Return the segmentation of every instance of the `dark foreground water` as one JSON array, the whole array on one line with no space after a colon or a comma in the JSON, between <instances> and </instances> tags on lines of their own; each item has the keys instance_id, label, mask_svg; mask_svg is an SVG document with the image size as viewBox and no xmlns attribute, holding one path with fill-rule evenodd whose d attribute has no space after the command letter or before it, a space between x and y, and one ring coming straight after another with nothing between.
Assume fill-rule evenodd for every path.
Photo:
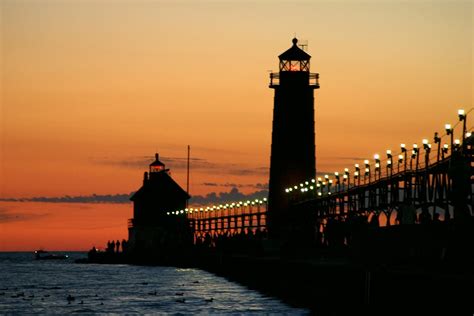
<instances>
[{"instance_id":1,"label":"dark foreground water","mask_svg":"<svg viewBox=\"0 0 474 316\"><path fill-rule=\"evenodd\" d=\"M310 313L306 310L293 308L279 301L222 278L198 269L183 269L171 267L153 267L118 265L75 264L74 259L86 256L82 253L66 253L71 257L66 260L34 260L32 253L0 253L0 314L62 314L77 313L94 314L98 313L127 314L284 314L299 315ZM66 300L70 294L75 300Z\"/></svg>"}]
</instances>

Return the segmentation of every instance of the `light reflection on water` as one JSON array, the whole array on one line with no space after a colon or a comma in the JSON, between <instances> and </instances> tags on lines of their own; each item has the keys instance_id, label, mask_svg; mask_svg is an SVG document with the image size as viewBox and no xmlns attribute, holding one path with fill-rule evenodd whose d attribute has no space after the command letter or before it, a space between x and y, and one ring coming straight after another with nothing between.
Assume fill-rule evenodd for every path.
<instances>
[{"instance_id":1,"label":"light reflection on water","mask_svg":"<svg viewBox=\"0 0 474 316\"><path fill-rule=\"evenodd\" d=\"M33 313L37 314L96 313L141 314L171 313L186 314L230 314L308 314L308 310L292 308L273 298L268 297L235 283L201 270L169 267L156 267L117 265L75 264L74 259L86 256L80 253L68 253L71 259L35 261L31 253L0 253L0 314L18 314ZM69 302L67 301L68 294L75 298Z\"/></svg>"}]
</instances>

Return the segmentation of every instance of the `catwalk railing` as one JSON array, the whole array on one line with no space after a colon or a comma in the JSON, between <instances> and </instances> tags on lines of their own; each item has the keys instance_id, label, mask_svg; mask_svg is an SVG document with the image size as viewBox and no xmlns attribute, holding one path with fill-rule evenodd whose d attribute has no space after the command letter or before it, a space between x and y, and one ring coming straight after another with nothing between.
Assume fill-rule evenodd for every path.
<instances>
[{"instance_id":1,"label":"catwalk railing","mask_svg":"<svg viewBox=\"0 0 474 316\"><path fill-rule=\"evenodd\" d=\"M424 213L425 218L438 216L448 219L453 217L453 209L456 204L463 204L466 212L473 212L474 156L474 144L473 127L467 128L467 118L473 109L466 113L462 109L458 113L459 121L455 126L445 125L445 134L441 136L435 133L432 145L427 138L422 140L422 145L413 144L410 151L405 144L401 144L399 153L393 154L391 150L386 150L386 158L382 160L379 154L375 154L373 160L365 160L363 164L355 164L353 173L347 167L343 172L312 179L285 189L291 204L299 208L312 208L319 218L343 216L353 213L372 213L378 216L381 212L386 215L386 224L395 223L396 217L392 215L393 211L410 208L410 212Z\"/></svg>"},{"instance_id":2,"label":"catwalk railing","mask_svg":"<svg viewBox=\"0 0 474 316\"><path fill-rule=\"evenodd\" d=\"M344 218L348 216L362 214L368 216L386 214L386 225L395 224L401 217L391 216L402 209L420 213L432 219L438 214L440 220L455 217L454 208L464 207L467 212L473 212L474 198L473 194L474 176L474 144L473 127L467 128L468 116L474 109L470 109L467 113L462 110L458 112L459 122L453 126L446 124L444 136L435 133L432 145L428 139L423 140L421 145L413 144L409 150L405 144L401 144L399 152L395 154L390 150L386 150L386 158L382 159L379 154L375 154L373 160L365 160L363 164L355 164L353 173L347 167L343 172L312 179L285 189L293 212L303 209L308 210L322 223L330 217ZM184 216L188 218L196 238L203 238L207 235L216 236L226 236L244 233L254 233L266 231L267 198L227 204L190 208L166 213L171 216Z\"/></svg>"}]
</instances>

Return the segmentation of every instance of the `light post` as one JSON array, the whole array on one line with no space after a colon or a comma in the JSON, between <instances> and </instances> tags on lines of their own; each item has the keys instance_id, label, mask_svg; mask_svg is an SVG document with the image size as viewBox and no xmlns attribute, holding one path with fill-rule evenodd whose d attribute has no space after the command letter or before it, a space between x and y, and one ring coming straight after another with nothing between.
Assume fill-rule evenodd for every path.
<instances>
[{"instance_id":1,"label":"light post","mask_svg":"<svg viewBox=\"0 0 474 316\"><path fill-rule=\"evenodd\" d=\"M448 136L450 135L451 136L450 138L451 154L453 150L454 138L453 129L451 125L452 124L445 124L445 129Z\"/></svg>"},{"instance_id":2,"label":"light post","mask_svg":"<svg viewBox=\"0 0 474 316\"><path fill-rule=\"evenodd\" d=\"M374 172L375 181L377 181L377 172L378 174L378 179L380 179L380 156L379 154L375 154L374 156L375 164L375 174Z\"/></svg>"},{"instance_id":3,"label":"light post","mask_svg":"<svg viewBox=\"0 0 474 316\"><path fill-rule=\"evenodd\" d=\"M416 172L418 170L419 162L419 149L417 144L413 144L413 148L412 153L413 151L412 158L415 158L416 156L416 164L415 168Z\"/></svg>"},{"instance_id":4,"label":"light post","mask_svg":"<svg viewBox=\"0 0 474 316\"><path fill-rule=\"evenodd\" d=\"M399 154L398 157L397 172L398 174L400 171L400 165L403 161L404 157L402 154Z\"/></svg>"},{"instance_id":5,"label":"light post","mask_svg":"<svg viewBox=\"0 0 474 316\"><path fill-rule=\"evenodd\" d=\"M444 160L445 156L448 152L449 149L449 145L448 144L444 144L442 150L442 158L440 159Z\"/></svg>"},{"instance_id":6,"label":"light post","mask_svg":"<svg viewBox=\"0 0 474 316\"><path fill-rule=\"evenodd\" d=\"M464 110L465 109L460 109L459 108L458 113L459 120L463 122L462 140L463 145L464 147L464 141L466 133L466 114Z\"/></svg>"},{"instance_id":7,"label":"light post","mask_svg":"<svg viewBox=\"0 0 474 316\"><path fill-rule=\"evenodd\" d=\"M366 175L368 178L368 182L369 184L370 182L370 167L369 160L365 159L367 160L364 160L365 168L364 179L364 183L367 183L366 180Z\"/></svg>"},{"instance_id":8,"label":"light post","mask_svg":"<svg viewBox=\"0 0 474 316\"><path fill-rule=\"evenodd\" d=\"M393 172L392 167L393 160L392 159L392 154L391 150L386 150L387 158L387 167L386 165L387 171L387 176L389 176L391 177Z\"/></svg>"},{"instance_id":9,"label":"light post","mask_svg":"<svg viewBox=\"0 0 474 316\"><path fill-rule=\"evenodd\" d=\"M357 185L360 185L360 169L359 164L355 164L354 181L354 187L356 184L355 182L356 178L358 183Z\"/></svg>"},{"instance_id":10,"label":"light post","mask_svg":"<svg viewBox=\"0 0 474 316\"><path fill-rule=\"evenodd\" d=\"M431 149L431 143L430 145L428 139L424 139L422 140L424 151L425 149L425 168L427 168L429 164L429 156Z\"/></svg>"},{"instance_id":11,"label":"light post","mask_svg":"<svg viewBox=\"0 0 474 316\"><path fill-rule=\"evenodd\" d=\"M404 143L400 144L401 150L404 155L404 168L406 171L407 163L407 151L406 147Z\"/></svg>"},{"instance_id":12,"label":"light post","mask_svg":"<svg viewBox=\"0 0 474 316\"><path fill-rule=\"evenodd\" d=\"M344 171L343 181L347 181L347 189L349 189L350 185L350 173L348 168L345 168Z\"/></svg>"},{"instance_id":13,"label":"light post","mask_svg":"<svg viewBox=\"0 0 474 316\"><path fill-rule=\"evenodd\" d=\"M440 159L441 145L441 138L439 137L437 132L435 132L434 137L434 143L438 145L437 148L437 161L438 163Z\"/></svg>"}]
</instances>

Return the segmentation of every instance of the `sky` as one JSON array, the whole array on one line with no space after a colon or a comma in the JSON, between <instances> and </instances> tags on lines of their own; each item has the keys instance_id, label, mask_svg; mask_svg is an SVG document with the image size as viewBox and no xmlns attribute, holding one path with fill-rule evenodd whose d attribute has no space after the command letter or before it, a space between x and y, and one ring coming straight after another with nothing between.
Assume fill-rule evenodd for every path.
<instances>
[{"instance_id":1,"label":"sky","mask_svg":"<svg viewBox=\"0 0 474 316\"><path fill-rule=\"evenodd\" d=\"M447 123L456 123L456 110L473 108L473 26L474 6L472 1L285 1L99 0L0 0L0 96L0 251L45 249L56 250L82 250L105 245L106 240L127 238L127 219L133 216L129 203L85 203L79 197L127 195L140 187L143 176L156 151L171 171L172 176L182 187L186 186L186 149L191 146L190 194L203 196L238 190L238 195L265 191L268 178L273 100L273 90L268 88L269 72L278 70L278 55L290 47L293 36L308 44L307 51L311 56L311 71L319 73L321 89L315 91L317 172L325 173L337 171L404 143L420 143L422 138L430 138Z\"/></svg>"}]
</instances>

